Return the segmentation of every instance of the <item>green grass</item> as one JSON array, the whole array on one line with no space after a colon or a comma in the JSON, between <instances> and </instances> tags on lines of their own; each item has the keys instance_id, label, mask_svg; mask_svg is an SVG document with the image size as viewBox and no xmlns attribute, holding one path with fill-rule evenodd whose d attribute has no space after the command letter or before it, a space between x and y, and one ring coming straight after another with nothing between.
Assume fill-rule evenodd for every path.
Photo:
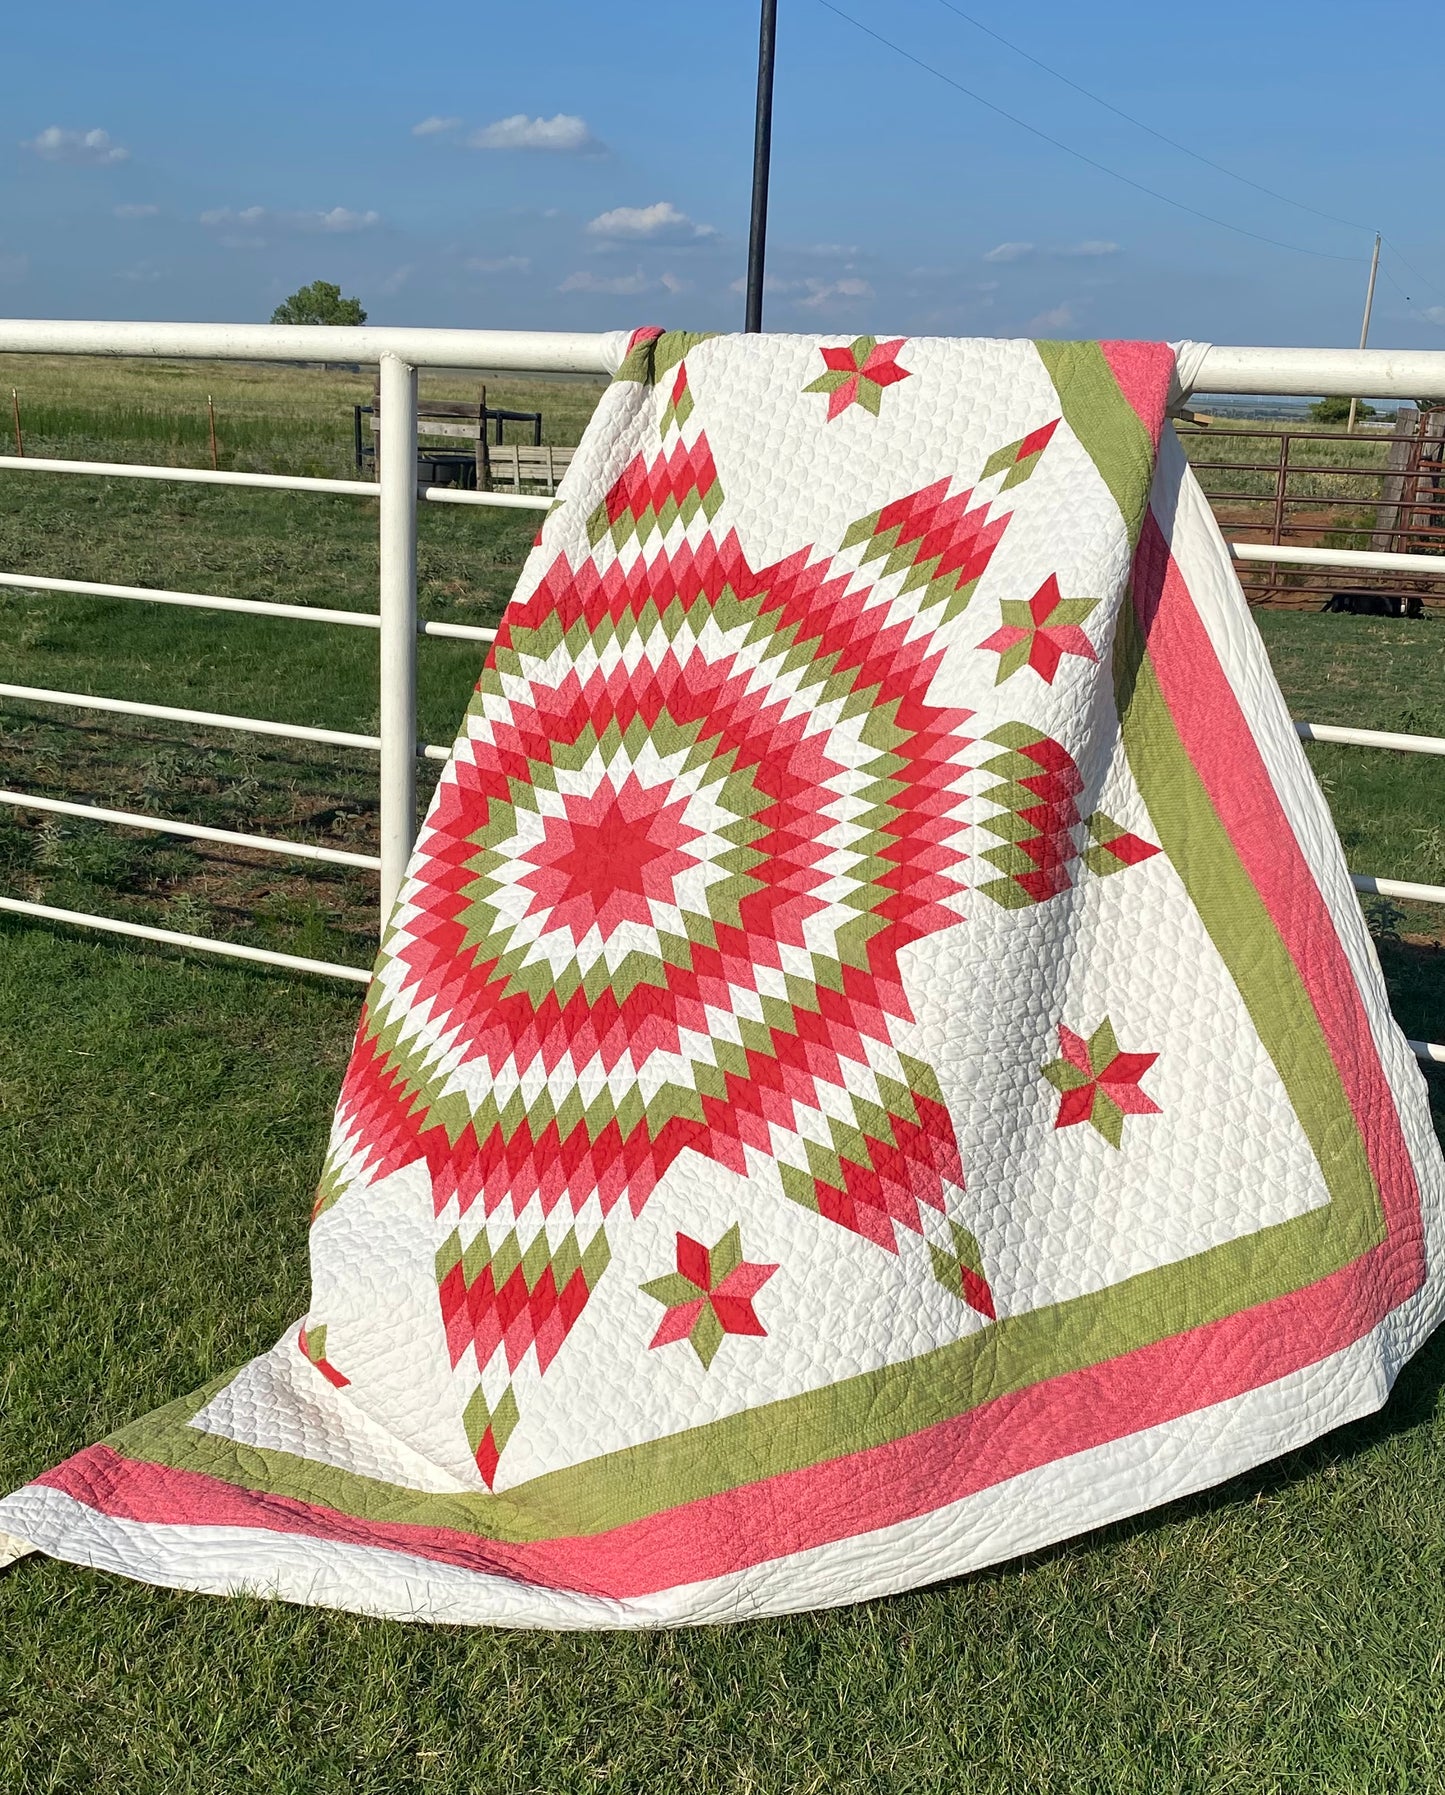
<instances>
[{"instance_id":1,"label":"green grass","mask_svg":"<svg viewBox=\"0 0 1445 1795\"><path fill-rule=\"evenodd\" d=\"M352 406L372 402L373 371L220 364L0 355L0 438L13 453L9 392L18 394L25 453L194 466L210 465L207 399L214 399L221 464L224 468L345 476L352 468ZM597 380L494 377L484 381L492 407L543 412L545 443L575 445L602 389ZM427 372L420 378L421 397L477 400L483 376Z\"/></svg>"},{"instance_id":2,"label":"green grass","mask_svg":"<svg viewBox=\"0 0 1445 1795\"><path fill-rule=\"evenodd\" d=\"M0 1576L0 1789L111 1795L386 1795L688 1789L697 1795L1222 1792L1417 1791L1441 1787L1445 1748L1445 1341L1408 1366L1385 1413L1207 1494L993 1572L834 1613L648 1637L516 1635L405 1626L271 1604L186 1596L31 1558ZM267 1346L306 1304L308 1200L356 1015L356 991L0 920L0 1285L7 1302L0 1368L0 1486L7 1487ZM0 481L0 566L337 605L371 604L375 516L368 503L16 478ZM9 593L0 597L0 659L10 681L138 695L366 729L375 716L374 642L368 635L110 602ZM320 840L374 844L369 765L362 759L0 706L0 782ZM366 962L371 882L19 816L0 820L0 889ZM1262 613L1259 621L1292 704L1310 718L1445 733L1445 661L1434 625ZM1445 882L1445 767L1436 761L1314 746L1353 866ZM487 621L515 578L532 524L441 508L423 517L423 604L430 615ZM1374 924L1398 1011L1411 1033L1445 1037L1445 918L1416 906L1374 906ZM424 646L423 730L445 741L475 675L474 647ZM333 402L346 377L318 374L283 449L295 465L347 445ZM114 415L163 405L116 376L84 420L109 453L154 456L152 438L110 439ZM281 382L254 403L292 403Z\"/></svg>"}]
</instances>

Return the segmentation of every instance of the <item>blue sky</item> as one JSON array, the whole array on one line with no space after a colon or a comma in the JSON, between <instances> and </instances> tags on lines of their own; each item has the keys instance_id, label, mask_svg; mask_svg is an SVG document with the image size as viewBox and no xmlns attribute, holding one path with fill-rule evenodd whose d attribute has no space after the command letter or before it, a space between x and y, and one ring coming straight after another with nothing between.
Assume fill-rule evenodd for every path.
<instances>
[{"instance_id":1,"label":"blue sky","mask_svg":"<svg viewBox=\"0 0 1445 1795\"><path fill-rule=\"evenodd\" d=\"M297 284L321 276L359 294L376 323L603 328L647 322L718 329L741 325L756 45L754 0L667 6L546 0L422 9L358 0L343 10L248 0L240 6L73 3L16 10L7 20L5 129L0 140L0 310L10 315L262 319ZM844 13L991 101L1139 183L1248 231L1323 253L1305 256L1201 221L1102 173L1005 121L814 0L781 0L768 328L827 332L1186 336L1232 342L1354 343L1371 235L1279 202L1166 147L977 30L939 0L836 0ZM960 1L973 16L1109 101L1241 175L1387 236L1372 343L1445 347L1445 237L1429 199L1440 157L1432 113L1400 79L1400 50L1418 35L1419 9L1400 0L1216 3L1204 12L1158 4Z\"/></svg>"}]
</instances>

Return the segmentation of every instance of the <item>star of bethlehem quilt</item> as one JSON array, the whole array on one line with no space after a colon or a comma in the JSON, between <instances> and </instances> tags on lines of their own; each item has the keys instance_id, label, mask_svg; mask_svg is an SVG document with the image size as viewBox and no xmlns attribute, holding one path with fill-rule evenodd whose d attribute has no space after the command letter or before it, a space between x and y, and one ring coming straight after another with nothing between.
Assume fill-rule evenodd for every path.
<instances>
[{"instance_id":1,"label":"star of bethlehem quilt","mask_svg":"<svg viewBox=\"0 0 1445 1795\"><path fill-rule=\"evenodd\" d=\"M1441 1313L1442 1166L1420 1073L1395 1025L1337 841L1206 504L1165 421L1176 356L1160 344L636 334L543 525L444 770L381 947L337 1109L311 1230L312 1306L269 1353L44 1473L0 1504L9 1544L184 1589L257 1592L381 1615L535 1627L621 1627L725 1620L837 1604L970 1571L1199 1489L1375 1408Z\"/></svg>"}]
</instances>

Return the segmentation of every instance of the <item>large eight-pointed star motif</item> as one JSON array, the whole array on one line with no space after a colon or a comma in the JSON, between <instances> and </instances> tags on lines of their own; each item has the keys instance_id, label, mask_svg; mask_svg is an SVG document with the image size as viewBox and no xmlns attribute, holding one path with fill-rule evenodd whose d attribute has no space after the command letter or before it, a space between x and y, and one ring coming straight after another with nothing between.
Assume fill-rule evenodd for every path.
<instances>
[{"instance_id":1,"label":"large eight-pointed star motif","mask_svg":"<svg viewBox=\"0 0 1445 1795\"><path fill-rule=\"evenodd\" d=\"M895 1223L918 1228L918 1201L941 1205L943 1180L958 1178L957 1147L930 1070L893 1046L890 1019L910 1016L896 961L904 944L960 920L952 789L965 777L963 714L924 701L938 657L846 570L801 554L755 573L732 536L607 566L560 564L505 624L471 733L430 820L429 853L413 916L391 946L410 991L430 997L430 1032L446 1037L445 1051L415 1054L387 1026L385 1004L365 1027L378 1050L348 1100L410 1110L440 1201L581 1206L598 1197L605 1215L625 1190L635 1209L684 1146L745 1172L752 1152L778 1162L788 1195L891 1248ZM593 652L554 652L579 626Z\"/></svg>"}]
</instances>

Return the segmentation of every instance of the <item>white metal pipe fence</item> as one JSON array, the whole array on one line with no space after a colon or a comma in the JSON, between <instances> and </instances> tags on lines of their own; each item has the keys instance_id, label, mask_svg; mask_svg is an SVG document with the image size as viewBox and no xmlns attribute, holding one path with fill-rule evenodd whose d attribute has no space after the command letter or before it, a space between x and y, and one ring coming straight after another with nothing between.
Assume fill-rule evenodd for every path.
<instances>
[{"instance_id":1,"label":"white metal pipe fence","mask_svg":"<svg viewBox=\"0 0 1445 1795\"><path fill-rule=\"evenodd\" d=\"M286 618L318 625L374 629L379 637L380 722L378 736L0 682L0 696L24 702L149 717L366 751L378 755L380 854L373 856L0 790L0 803L218 843L263 853L346 865L379 873L379 909L383 921L400 886L416 832L417 760L446 760L449 748L417 741L417 644L423 636L480 642L496 638L489 628L419 621L416 589L417 501L545 512L553 501L546 496L416 486L417 378L419 368L610 375L624 356L629 334L23 320L0 320L0 352L309 363L328 361L379 365L382 400L375 481L366 481L0 455L0 471L30 474L142 479L379 500L379 600L377 612L356 612L0 571L0 587L111 598ZM1182 371L1180 398L1196 393L1411 397L1445 391L1445 351L1327 350L1211 346L1193 351ZM370 975L357 968L0 896L0 910L361 983ZM1232 552L1240 560L1435 574L1434 556L1237 543ZM1445 738L1299 722L1303 739L1431 755L1445 754ZM1357 891L1445 905L1445 886L1355 875ZM1445 1064L1445 1043L1410 1042L1422 1061Z\"/></svg>"},{"instance_id":2,"label":"white metal pipe fence","mask_svg":"<svg viewBox=\"0 0 1445 1795\"><path fill-rule=\"evenodd\" d=\"M416 468L418 368L390 353L382 355L380 367L381 424L376 459L381 486L380 511L380 833L381 837L380 910L383 925L402 883L407 859L416 834L417 531Z\"/></svg>"}]
</instances>

